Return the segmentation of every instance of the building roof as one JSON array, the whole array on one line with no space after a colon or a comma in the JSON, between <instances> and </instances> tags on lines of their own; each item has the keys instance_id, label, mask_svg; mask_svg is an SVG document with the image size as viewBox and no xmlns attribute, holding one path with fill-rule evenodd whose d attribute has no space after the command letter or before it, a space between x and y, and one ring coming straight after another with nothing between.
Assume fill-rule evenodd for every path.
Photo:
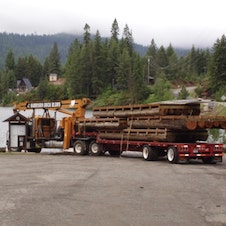
<instances>
[{"instance_id":1,"label":"building roof","mask_svg":"<svg viewBox=\"0 0 226 226\"><path fill-rule=\"evenodd\" d=\"M3 122L9 122L14 121L21 122L25 122L29 121L29 119L22 115L18 112L17 113L4 120Z\"/></svg>"},{"instance_id":2,"label":"building roof","mask_svg":"<svg viewBox=\"0 0 226 226\"><path fill-rule=\"evenodd\" d=\"M25 86L29 89L33 88L32 87L30 80L27 78L23 78L19 80L17 80L17 87L20 86L21 82L24 82Z\"/></svg>"}]
</instances>

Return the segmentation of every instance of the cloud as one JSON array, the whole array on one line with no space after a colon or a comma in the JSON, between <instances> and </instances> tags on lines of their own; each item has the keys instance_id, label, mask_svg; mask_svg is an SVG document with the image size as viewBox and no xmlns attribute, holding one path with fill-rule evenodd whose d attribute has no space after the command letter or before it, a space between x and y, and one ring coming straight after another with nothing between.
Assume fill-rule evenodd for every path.
<instances>
[{"instance_id":1,"label":"cloud","mask_svg":"<svg viewBox=\"0 0 226 226\"><path fill-rule=\"evenodd\" d=\"M102 36L109 36L114 19L117 18L119 25L121 35L126 23L132 31L135 42L140 44L149 45L152 38L160 45L167 45L170 43L177 46L188 46L197 45L208 46L212 45L215 40L226 33L225 20L226 22L225 5L224 0L198 0L170 0L139 0L141 1L117 0L112 1L96 0L77 1L71 0L41 0L37 1L23 0L1 0L0 5L0 31L28 34L32 33L43 34L49 34L61 32L70 32L83 33L83 29L86 23L89 24L92 33L96 33L97 28Z\"/></svg>"}]
</instances>

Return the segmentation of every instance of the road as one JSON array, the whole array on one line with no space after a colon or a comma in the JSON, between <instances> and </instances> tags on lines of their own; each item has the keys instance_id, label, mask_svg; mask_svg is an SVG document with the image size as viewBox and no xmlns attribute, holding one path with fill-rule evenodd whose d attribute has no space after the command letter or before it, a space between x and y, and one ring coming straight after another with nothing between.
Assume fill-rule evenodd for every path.
<instances>
[{"instance_id":1,"label":"road","mask_svg":"<svg viewBox=\"0 0 226 226\"><path fill-rule=\"evenodd\" d=\"M9 153L0 153L0 226L48 225L105 226L144 226L148 225L159 226L171 226L181 225L185 226L198 225L226 225L226 160L224 156L224 162L216 165L205 165L198 161L174 165L169 163L164 159L154 162L148 162L143 160L140 155L124 154L122 158L106 156L97 157L55 154Z\"/></svg>"},{"instance_id":2,"label":"road","mask_svg":"<svg viewBox=\"0 0 226 226\"><path fill-rule=\"evenodd\" d=\"M177 98L182 88L181 86L180 88L172 89L172 91L174 95L175 98ZM189 87L185 87L188 92L190 93L194 92L194 90L198 87L194 86L187 86Z\"/></svg>"}]
</instances>

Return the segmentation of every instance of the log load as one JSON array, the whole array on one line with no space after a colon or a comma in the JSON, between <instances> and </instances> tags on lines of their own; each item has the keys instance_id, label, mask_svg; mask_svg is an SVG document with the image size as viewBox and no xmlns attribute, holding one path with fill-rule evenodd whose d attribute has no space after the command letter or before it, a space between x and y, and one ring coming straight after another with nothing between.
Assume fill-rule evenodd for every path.
<instances>
[{"instance_id":1,"label":"log load","mask_svg":"<svg viewBox=\"0 0 226 226\"><path fill-rule=\"evenodd\" d=\"M80 128L89 129L97 129L95 130L102 129L117 129L115 130L123 129L127 128L127 121L126 119L116 118L91 118L87 119L84 119L78 120L77 124Z\"/></svg>"},{"instance_id":2,"label":"log load","mask_svg":"<svg viewBox=\"0 0 226 226\"><path fill-rule=\"evenodd\" d=\"M163 102L149 104L133 105L122 106L118 106L104 107L93 108L93 115L98 118L114 117L119 118L123 118L141 116L146 116L167 115L199 115L200 113L200 102L196 101L167 101Z\"/></svg>"},{"instance_id":3,"label":"log load","mask_svg":"<svg viewBox=\"0 0 226 226\"><path fill-rule=\"evenodd\" d=\"M208 138L208 134L207 129L212 128L217 128L226 129L226 116L216 116L200 115L200 101L181 101L166 101L157 103L138 105L116 106L94 108L93 113L94 117L90 119L84 119L77 121L78 129L81 135L84 132L97 132L100 139L122 140L147 141L181 142L195 142L199 140L204 141Z\"/></svg>"},{"instance_id":4,"label":"log load","mask_svg":"<svg viewBox=\"0 0 226 226\"><path fill-rule=\"evenodd\" d=\"M165 128L173 130L183 130L187 129L186 124L186 120L184 119L172 117L163 118L157 117L136 117L134 118L128 118L127 121L128 119L127 123L128 127L133 128L139 129L140 128L144 129L147 128L147 129L154 128Z\"/></svg>"},{"instance_id":5,"label":"log load","mask_svg":"<svg viewBox=\"0 0 226 226\"><path fill-rule=\"evenodd\" d=\"M158 116L154 116L152 117L140 117L128 118L127 121L127 125L131 127L132 128L167 128L173 130L173 129L178 130L187 130L206 129L215 128L222 129L226 129L226 117L224 116L164 116L156 117Z\"/></svg>"},{"instance_id":6,"label":"log load","mask_svg":"<svg viewBox=\"0 0 226 226\"><path fill-rule=\"evenodd\" d=\"M186 127L191 130L200 129L210 129L215 128L222 129L226 129L226 117L224 116L208 116L202 115L204 116L191 116L187 118L186 123Z\"/></svg>"},{"instance_id":7,"label":"log load","mask_svg":"<svg viewBox=\"0 0 226 226\"><path fill-rule=\"evenodd\" d=\"M208 138L208 134L207 130L185 131L181 131L162 129L126 129L122 131L100 131L99 136L100 139L124 140L143 141L152 141L173 142L195 142L199 140L204 141Z\"/></svg>"},{"instance_id":8,"label":"log load","mask_svg":"<svg viewBox=\"0 0 226 226\"><path fill-rule=\"evenodd\" d=\"M94 129L98 131L98 130L109 129L113 129L117 130L129 128L140 129L150 129L157 128L164 129L164 128L172 130L191 130L193 131L197 129L204 129L215 128L226 129L226 116L151 116L149 117L128 117L127 119L123 118L98 118L82 119L77 122L77 125L83 130L90 130Z\"/></svg>"}]
</instances>

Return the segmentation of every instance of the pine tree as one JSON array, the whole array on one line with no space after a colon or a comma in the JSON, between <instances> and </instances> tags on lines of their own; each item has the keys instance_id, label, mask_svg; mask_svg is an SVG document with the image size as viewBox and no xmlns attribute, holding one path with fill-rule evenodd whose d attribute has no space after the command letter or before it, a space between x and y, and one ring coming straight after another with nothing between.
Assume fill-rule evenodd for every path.
<instances>
[{"instance_id":1,"label":"pine tree","mask_svg":"<svg viewBox=\"0 0 226 226\"><path fill-rule=\"evenodd\" d=\"M151 41L151 43L147 51L146 55L144 59L144 71L145 79L144 77L145 81L147 76L152 76L150 77L156 78L157 70L157 61L156 57L158 50L158 49L154 40L153 38Z\"/></svg>"},{"instance_id":2,"label":"pine tree","mask_svg":"<svg viewBox=\"0 0 226 226\"><path fill-rule=\"evenodd\" d=\"M101 37L99 31L97 30L95 37L94 43L93 62L93 70L92 83L92 87L93 95L95 95L95 96L99 94L103 91L105 82L104 79L105 74L104 72L105 58L103 54L103 46L101 42Z\"/></svg>"},{"instance_id":3,"label":"pine tree","mask_svg":"<svg viewBox=\"0 0 226 226\"><path fill-rule=\"evenodd\" d=\"M117 68L116 82L117 82L118 89L123 90L128 90L129 86L131 87L132 68L131 67L131 58L129 52L127 48L124 48L122 53L120 54L119 63L118 67Z\"/></svg>"},{"instance_id":4,"label":"pine tree","mask_svg":"<svg viewBox=\"0 0 226 226\"><path fill-rule=\"evenodd\" d=\"M197 74L200 75L205 75L207 73L207 69L210 58L210 53L208 49L206 50L200 50L199 53L197 61Z\"/></svg>"},{"instance_id":5,"label":"pine tree","mask_svg":"<svg viewBox=\"0 0 226 226\"><path fill-rule=\"evenodd\" d=\"M132 103L138 103L141 101L142 101L148 97L149 91L147 87L148 86L145 86L142 73L142 62L141 58L138 53L136 53L134 52L132 59L133 63L131 64L133 65L132 68L133 73L132 76L132 84L130 88L130 94L132 98Z\"/></svg>"},{"instance_id":6,"label":"pine tree","mask_svg":"<svg viewBox=\"0 0 226 226\"><path fill-rule=\"evenodd\" d=\"M111 39L113 39L117 42L118 42L119 30L119 28L118 23L116 19L114 19L114 21L112 25L111 32Z\"/></svg>"},{"instance_id":7,"label":"pine tree","mask_svg":"<svg viewBox=\"0 0 226 226\"><path fill-rule=\"evenodd\" d=\"M107 55L106 70L106 75L107 75L105 80L108 85L110 84L114 84L114 86L115 86L117 71L117 67L118 69L119 64L120 48L118 42L114 39L110 39L110 41L108 47Z\"/></svg>"},{"instance_id":8,"label":"pine tree","mask_svg":"<svg viewBox=\"0 0 226 226\"><path fill-rule=\"evenodd\" d=\"M81 60L81 68L80 75L82 79L82 83L81 84L84 97L85 96L90 96L92 93L92 86L93 68L93 42L90 37L90 28L88 24L86 24L84 28L84 34L83 41L84 39L84 44L81 49L81 56L80 54Z\"/></svg>"},{"instance_id":9,"label":"pine tree","mask_svg":"<svg viewBox=\"0 0 226 226\"><path fill-rule=\"evenodd\" d=\"M81 71L82 64L80 54L81 56L81 50L82 46L78 40L76 38L73 43L70 45L68 53L67 61L65 67L65 72L67 80L66 84L67 86L67 90L69 98L74 98L79 96L82 92L83 87L81 86L82 82Z\"/></svg>"},{"instance_id":10,"label":"pine tree","mask_svg":"<svg viewBox=\"0 0 226 226\"><path fill-rule=\"evenodd\" d=\"M91 40L90 27L87 23L86 25L85 23L84 32L83 38L85 45L89 45L88 44L90 41Z\"/></svg>"},{"instance_id":11,"label":"pine tree","mask_svg":"<svg viewBox=\"0 0 226 226\"><path fill-rule=\"evenodd\" d=\"M1 84L2 86L2 90L4 90L7 92L3 92L2 95L5 95L8 91L8 89L15 89L16 87L15 67L15 62L14 55L12 50L9 50L9 51L5 60L5 71L3 71L2 75L2 79Z\"/></svg>"},{"instance_id":12,"label":"pine tree","mask_svg":"<svg viewBox=\"0 0 226 226\"><path fill-rule=\"evenodd\" d=\"M30 56L26 58L26 75L25 77L29 79L33 87L34 85L34 87L38 86L39 83L41 78L43 77L42 70L42 66L38 60L31 55Z\"/></svg>"},{"instance_id":13,"label":"pine tree","mask_svg":"<svg viewBox=\"0 0 226 226\"><path fill-rule=\"evenodd\" d=\"M193 45L192 48L188 55L189 63L189 69L188 67L190 74L197 74L197 65L198 53L198 49L197 51Z\"/></svg>"},{"instance_id":14,"label":"pine tree","mask_svg":"<svg viewBox=\"0 0 226 226\"><path fill-rule=\"evenodd\" d=\"M178 95L177 99L187 99L187 98L189 95L189 93L184 85L183 85Z\"/></svg>"},{"instance_id":15,"label":"pine tree","mask_svg":"<svg viewBox=\"0 0 226 226\"><path fill-rule=\"evenodd\" d=\"M25 75L26 69L26 59L22 57L19 57L15 67L15 75L17 79L18 80L24 78L22 77L26 77L26 73Z\"/></svg>"},{"instance_id":16,"label":"pine tree","mask_svg":"<svg viewBox=\"0 0 226 226\"><path fill-rule=\"evenodd\" d=\"M168 60L165 49L163 46L161 46L158 51L156 57L156 64L157 62L159 72L157 72L163 74L167 75L168 65Z\"/></svg>"},{"instance_id":17,"label":"pine tree","mask_svg":"<svg viewBox=\"0 0 226 226\"><path fill-rule=\"evenodd\" d=\"M10 49L6 57L5 64L5 69L6 71L11 70L13 70L14 72L15 66L15 60L13 51Z\"/></svg>"},{"instance_id":18,"label":"pine tree","mask_svg":"<svg viewBox=\"0 0 226 226\"><path fill-rule=\"evenodd\" d=\"M211 88L212 92L215 92L222 88L225 89L226 83L226 38L224 34L221 38L222 39L217 39L216 43L214 44L213 51L212 60L211 62L209 71L210 75L210 90Z\"/></svg>"},{"instance_id":19,"label":"pine tree","mask_svg":"<svg viewBox=\"0 0 226 226\"><path fill-rule=\"evenodd\" d=\"M55 42L51 50L50 49L50 53L48 57L48 74L52 73L56 73L58 75L62 74L61 73L61 69L60 54L59 52L57 43Z\"/></svg>"},{"instance_id":20,"label":"pine tree","mask_svg":"<svg viewBox=\"0 0 226 226\"><path fill-rule=\"evenodd\" d=\"M11 70L7 71L6 71L2 73L1 82L1 86L2 94L3 96L7 94L10 88L11 89L15 89L16 87L16 78L13 71Z\"/></svg>"},{"instance_id":21,"label":"pine tree","mask_svg":"<svg viewBox=\"0 0 226 226\"><path fill-rule=\"evenodd\" d=\"M46 58L43 65L43 75L46 77L50 76L49 75L49 60L47 56Z\"/></svg>"},{"instance_id":22,"label":"pine tree","mask_svg":"<svg viewBox=\"0 0 226 226\"><path fill-rule=\"evenodd\" d=\"M171 44L170 44L166 50L167 62L168 60L169 67L167 71L167 78L168 76L169 80L172 80L177 79L178 63L178 59L176 54Z\"/></svg>"},{"instance_id":23,"label":"pine tree","mask_svg":"<svg viewBox=\"0 0 226 226\"><path fill-rule=\"evenodd\" d=\"M40 82L37 91L38 89L38 98L39 100L43 100L48 99L48 95L49 89L48 80L45 76L44 78L42 78Z\"/></svg>"},{"instance_id":24,"label":"pine tree","mask_svg":"<svg viewBox=\"0 0 226 226\"><path fill-rule=\"evenodd\" d=\"M151 43L147 51L147 55L150 56L154 57L153 58L153 60L156 56L158 49L154 40L153 38L151 41Z\"/></svg>"},{"instance_id":25,"label":"pine tree","mask_svg":"<svg viewBox=\"0 0 226 226\"><path fill-rule=\"evenodd\" d=\"M128 25L126 23L126 25L123 32L123 37L121 41L121 49L127 48L129 52L130 56L132 56L134 50L133 45L133 38L132 33L129 29Z\"/></svg>"}]
</instances>

